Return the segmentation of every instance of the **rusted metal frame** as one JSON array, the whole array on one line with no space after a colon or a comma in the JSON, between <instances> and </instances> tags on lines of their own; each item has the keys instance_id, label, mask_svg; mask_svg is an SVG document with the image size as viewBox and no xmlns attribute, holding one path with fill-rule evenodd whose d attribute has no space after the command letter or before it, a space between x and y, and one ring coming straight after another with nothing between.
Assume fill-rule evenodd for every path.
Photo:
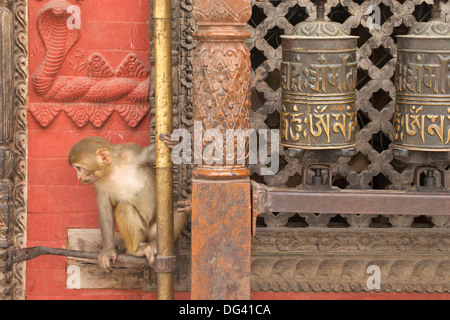
<instances>
[{"instance_id":1,"label":"rusted metal frame","mask_svg":"<svg viewBox=\"0 0 450 320\"><path fill-rule=\"evenodd\" d=\"M38 246L19 249L13 249L5 250L0 256L1 259L7 261L0 264L0 269L5 268L9 270L13 264L33 259L43 255L55 255L78 258L98 260L98 253L64 249L47 247ZM147 259L125 254L118 254L115 262L139 265L148 265Z\"/></svg>"},{"instance_id":2,"label":"rusted metal frame","mask_svg":"<svg viewBox=\"0 0 450 320\"><path fill-rule=\"evenodd\" d=\"M391 215L436 215L434 216L450 215L450 193L440 192L433 193L429 192L392 191L364 190L296 190L280 188L271 188L252 181L252 231L254 235L256 231L256 220L258 215L271 212L317 213L318 214L368 214Z\"/></svg>"}]
</instances>

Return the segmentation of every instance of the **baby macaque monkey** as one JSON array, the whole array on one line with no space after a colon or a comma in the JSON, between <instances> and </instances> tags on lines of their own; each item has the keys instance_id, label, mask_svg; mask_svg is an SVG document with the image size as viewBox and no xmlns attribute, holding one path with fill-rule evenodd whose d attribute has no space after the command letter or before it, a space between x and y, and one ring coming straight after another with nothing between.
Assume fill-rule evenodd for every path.
<instances>
[{"instance_id":1,"label":"baby macaque monkey","mask_svg":"<svg viewBox=\"0 0 450 320\"><path fill-rule=\"evenodd\" d=\"M111 269L111 260L114 264L117 255L114 243L114 220L116 224L124 242L128 253L137 256L146 256L150 264L154 263L154 258L157 253L156 240L156 198L155 173L153 168L156 158L155 143L145 148L134 143L114 144L101 137L88 137L77 142L71 149L68 156L70 165L76 170L78 180L85 184L93 184L97 195L99 220L103 242L103 246L98 259L99 266L109 273ZM174 210L174 241L179 236L184 225L187 213ZM169 135L159 137L168 147L173 148L178 142L172 142Z\"/></svg>"}]
</instances>

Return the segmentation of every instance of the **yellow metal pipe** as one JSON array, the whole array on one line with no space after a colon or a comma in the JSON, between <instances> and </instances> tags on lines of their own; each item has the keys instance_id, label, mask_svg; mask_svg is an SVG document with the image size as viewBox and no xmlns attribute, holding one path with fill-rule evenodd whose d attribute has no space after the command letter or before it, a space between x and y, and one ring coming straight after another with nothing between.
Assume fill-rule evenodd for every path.
<instances>
[{"instance_id":1,"label":"yellow metal pipe","mask_svg":"<svg viewBox=\"0 0 450 320\"><path fill-rule=\"evenodd\" d=\"M171 5L170 0L154 0L154 5L153 16L154 20L155 62L155 87L156 153L156 185L157 235L158 257L163 259L174 256L173 207L173 176L171 154L171 150L158 138L160 134L172 133L172 85L171 42ZM173 272L157 272L157 287L159 300L172 300L174 297L174 276Z\"/></svg>"}]
</instances>

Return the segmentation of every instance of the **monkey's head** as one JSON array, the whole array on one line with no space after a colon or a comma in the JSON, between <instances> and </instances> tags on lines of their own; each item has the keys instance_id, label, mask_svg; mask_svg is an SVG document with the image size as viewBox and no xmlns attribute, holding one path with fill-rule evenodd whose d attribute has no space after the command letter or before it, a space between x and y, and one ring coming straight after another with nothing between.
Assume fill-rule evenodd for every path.
<instances>
[{"instance_id":1,"label":"monkey's head","mask_svg":"<svg viewBox=\"0 0 450 320\"><path fill-rule=\"evenodd\" d=\"M100 178L104 177L108 170L112 162L112 157L111 153L112 145L108 140L100 137L88 137L77 142L71 149L68 156L69 163L76 171L78 180L85 184L91 184Z\"/></svg>"}]
</instances>

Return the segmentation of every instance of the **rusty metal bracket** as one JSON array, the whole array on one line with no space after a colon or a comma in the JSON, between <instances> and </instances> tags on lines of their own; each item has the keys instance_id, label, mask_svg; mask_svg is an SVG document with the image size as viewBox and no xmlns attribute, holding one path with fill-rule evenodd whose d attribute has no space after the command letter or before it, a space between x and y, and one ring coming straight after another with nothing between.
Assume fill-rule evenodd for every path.
<instances>
[{"instance_id":1,"label":"rusty metal bracket","mask_svg":"<svg viewBox=\"0 0 450 320\"><path fill-rule=\"evenodd\" d=\"M331 167L329 165L315 164L306 164L303 166L302 183L303 188L328 189L333 189L332 182L333 176ZM311 184L308 183L307 179L309 170L315 171L315 175L312 178ZM326 178L325 182L323 175L323 171L327 171Z\"/></svg>"},{"instance_id":2,"label":"rusty metal bracket","mask_svg":"<svg viewBox=\"0 0 450 320\"><path fill-rule=\"evenodd\" d=\"M447 191L446 178L446 171L445 167L441 166L437 167L433 166L420 166L415 169L414 174L415 187L419 191ZM440 186L436 188L436 179L433 173L434 171L438 171L440 174ZM426 173L427 176L425 178L424 185L421 185L420 179L422 173ZM427 179L429 179L433 182L430 183L426 183Z\"/></svg>"},{"instance_id":3,"label":"rusty metal bracket","mask_svg":"<svg viewBox=\"0 0 450 320\"><path fill-rule=\"evenodd\" d=\"M252 197L252 210L251 208L252 216L252 235L255 236L256 234L256 222L258 215L270 212L271 204L272 206L272 200L269 194L269 187L251 180L251 184L252 190L251 189Z\"/></svg>"},{"instance_id":4,"label":"rusty metal bracket","mask_svg":"<svg viewBox=\"0 0 450 320\"><path fill-rule=\"evenodd\" d=\"M171 273L175 271L177 267L177 263L176 256L170 256L160 257L156 256L154 265L153 265L155 272L160 273Z\"/></svg>"}]
</instances>

